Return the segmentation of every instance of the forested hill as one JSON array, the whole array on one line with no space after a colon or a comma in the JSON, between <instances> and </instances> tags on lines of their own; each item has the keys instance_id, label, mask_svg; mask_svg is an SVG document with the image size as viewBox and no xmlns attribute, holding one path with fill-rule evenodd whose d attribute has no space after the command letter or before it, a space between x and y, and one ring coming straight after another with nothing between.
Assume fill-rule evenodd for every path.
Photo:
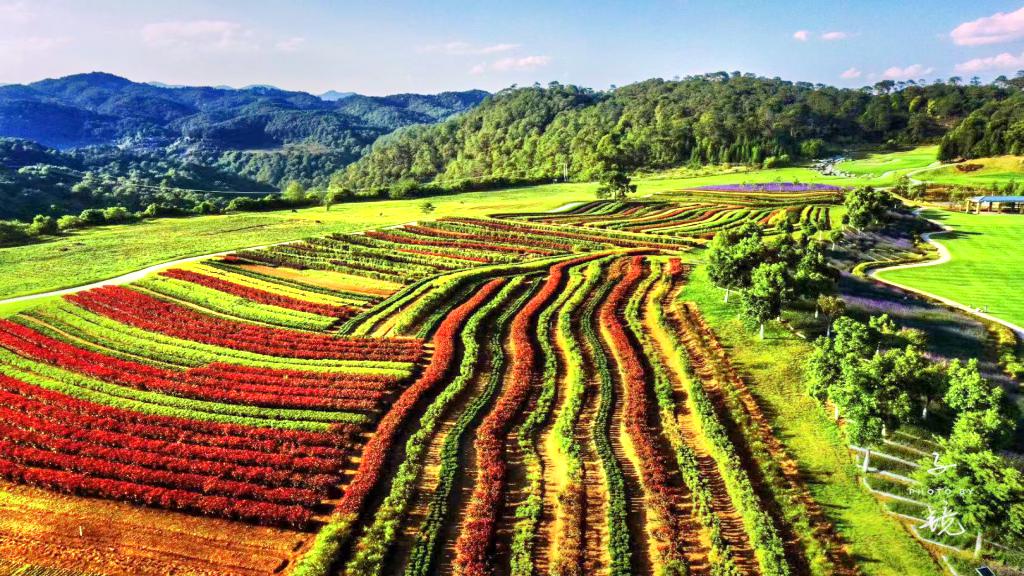
<instances>
[{"instance_id":1,"label":"forested hill","mask_svg":"<svg viewBox=\"0 0 1024 576\"><path fill-rule=\"evenodd\" d=\"M476 91L423 95L408 94L384 97L351 96L331 102L309 94L262 86L239 89L204 87L173 87L135 82L105 73L87 73L21 85L0 86L0 136L26 139L59 149L96 145L118 144L123 147L151 149L173 145L210 150L269 148L298 143L329 147L348 146L410 124L434 122L477 105L487 93Z\"/></svg>"},{"instance_id":2,"label":"forested hill","mask_svg":"<svg viewBox=\"0 0 1024 576\"><path fill-rule=\"evenodd\" d=\"M136 212L154 203L177 210L191 210L208 201L219 207L227 200L195 191L273 192L294 180L323 189L331 175L365 154L378 137L401 127L445 120L478 104L488 94L482 91L450 92L433 95L405 94L377 97L352 94L325 99L302 92L292 92L264 86L246 88L176 87L139 83L105 73L88 73L22 85L0 86L0 220L11 218L29 220L36 214L59 216L87 209L120 206Z\"/></svg>"},{"instance_id":3,"label":"forested hill","mask_svg":"<svg viewBox=\"0 0 1024 576\"><path fill-rule=\"evenodd\" d=\"M603 92L560 84L503 90L471 111L441 124L403 129L379 140L370 153L335 177L335 183L356 189L386 187L399 183L450 182L472 180L525 181L560 177L564 170L574 179L591 179L611 164L627 169L653 169L691 163L780 163L802 157L815 157L844 147L868 144L910 144L938 140L971 112L1005 99L1020 91L1019 80L1002 81L989 85L961 85L957 81L926 84L882 82L865 89L847 89L755 77L751 75L716 73L673 81L654 79Z\"/></svg>"}]
</instances>

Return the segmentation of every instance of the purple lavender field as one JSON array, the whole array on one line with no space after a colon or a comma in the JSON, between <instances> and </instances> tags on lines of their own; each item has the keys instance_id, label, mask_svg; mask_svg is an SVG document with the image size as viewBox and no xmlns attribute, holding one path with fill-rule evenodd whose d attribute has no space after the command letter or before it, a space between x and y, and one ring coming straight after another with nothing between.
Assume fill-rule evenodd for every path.
<instances>
[{"instance_id":1,"label":"purple lavender field","mask_svg":"<svg viewBox=\"0 0 1024 576\"><path fill-rule=\"evenodd\" d=\"M709 185L692 188L696 190L728 192L780 193L823 192L841 192L847 188L827 184L807 183L777 182L770 183L737 184L715 185Z\"/></svg>"}]
</instances>

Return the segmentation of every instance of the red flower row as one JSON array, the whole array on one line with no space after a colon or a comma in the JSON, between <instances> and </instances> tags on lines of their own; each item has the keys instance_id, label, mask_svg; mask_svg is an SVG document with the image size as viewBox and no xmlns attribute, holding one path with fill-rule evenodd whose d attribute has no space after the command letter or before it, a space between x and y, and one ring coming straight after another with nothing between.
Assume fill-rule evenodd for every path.
<instances>
[{"instance_id":1,"label":"red flower row","mask_svg":"<svg viewBox=\"0 0 1024 576\"><path fill-rule=\"evenodd\" d=\"M382 473L384 465L392 449L395 438L409 416L422 399L441 383L450 371L456 352L455 346L462 327L471 315L494 295L504 283L504 279L498 278L487 283L470 298L450 312L440 324L433 337L435 350L431 361L417 381L404 391L379 423L375 432L364 448L358 468L352 480L346 489L338 508L340 513L358 513L366 497L377 483Z\"/></svg>"},{"instance_id":2,"label":"red flower row","mask_svg":"<svg viewBox=\"0 0 1024 576\"><path fill-rule=\"evenodd\" d=\"M332 459L323 458L293 457L286 454L260 452L256 450L232 449L207 445L168 441L135 436L132 429L122 429L112 426L108 428L96 427L111 424L109 422L58 410L21 397L0 393L0 400L4 400L0 413L9 424L25 429L42 431L53 436L104 446L132 448L136 450L184 458L198 462L209 462L238 467L260 472L270 482L278 482L283 485L286 477L295 478L298 483L312 487L320 484L318 478L331 477L341 471L341 457L348 452L340 452ZM306 478L313 479L307 483Z\"/></svg>"},{"instance_id":3,"label":"red flower row","mask_svg":"<svg viewBox=\"0 0 1024 576\"><path fill-rule=\"evenodd\" d=\"M109 446L58 436L60 428L26 416L0 409L10 419L0 424L0 451L5 444L32 448L55 453L92 459L172 474L167 478L173 487L200 491L206 493L221 492L230 495L253 490L270 494L267 500L308 505L315 504L335 482L335 477L321 475L302 476L283 471L260 467L250 467L150 452L140 448L128 437L123 445ZM277 491L283 487L288 491Z\"/></svg>"},{"instance_id":4,"label":"red flower row","mask_svg":"<svg viewBox=\"0 0 1024 576\"><path fill-rule=\"evenodd\" d=\"M419 249L403 248L399 248L395 250L399 252L433 257L473 262L483 264L487 264L493 262L490 258L470 256L468 255L456 255Z\"/></svg>"},{"instance_id":5,"label":"red flower row","mask_svg":"<svg viewBox=\"0 0 1024 576\"><path fill-rule=\"evenodd\" d=\"M420 354L421 341L413 339L342 338L321 334L266 327L238 321L216 318L119 286L107 286L64 297L91 311L139 328L189 340L269 355L313 359L342 359L376 361L415 361Z\"/></svg>"},{"instance_id":6,"label":"red flower row","mask_svg":"<svg viewBox=\"0 0 1024 576\"><path fill-rule=\"evenodd\" d=\"M434 242L444 245L471 248L479 248L490 251L508 252L545 255L551 255L563 252L566 250L548 248L526 247L530 243L528 239L515 238L509 235L496 236L487 234L458 231L422 226L411 225L404 227L405 231L421 236L438 239ZM451 240L456 237L463 240ZM547 242L540 245L548 246Z\"/></svg>"},{"instance_id":7,"label":"red flower row","mask_svg":"<svg viewBox=\"0 0 1024 576\"><path fill-rule=\"evenodd\" d=\"M644 485L650 493L651 499L647 501L647 505L657 509L662 517L671 521L673 517L673 509L668 467L656 445L659 432L651 427L648 421L648 415L657 411L657 406L650 406L647 385L647 377L640 354L628 334L620 317L621 309L628 298L635 290L644 270L642 257L634 256L630 261L626 275L612 290L608 298L602 305L599 312L599 320L611 338L610 347L617 363L625 391L625 423L640 463ZM673 533L671 542L678 542Z\"/></svg>"},{"instance_id":8,"label":"red flower row","mask_svg":"<svg viewBox=\"0 0 1024 576\"><path fill-rule=\"evenodd\" d=\"M477 454L478 472L476 484L467 508L464 528L456 543L456 565L460 574L471 576L483 576L489 574L488 567L489 552L494 536L506 469L506 464L503 457L508 427L520 412L531 388L539 377L537 366L537 346L533 337L537 316L562 286L568 268L591 260L596 256L587 256L559 263L551 267L545 284L516 314L511 323L509 336L511 352L506 385L478 429L474 445Z\"/></svg>"},{"instance_id":9,"label":"red flower row","mask_svg":"<svg viewBox=\"0 0 1024 576\"><path fill-rule=\"evenodd\" d=\"M448 218L444 220L498 230L504 230L524 234L529 234L541 237L554 237L603 244L608 244L625 247L632 247L658 249L664 249L666 245L603 235L599 233L591 234L580 232L573 232L556 229L552 227L533 227L526 224L511 224L487 220L478 220L466 218ZM572 245L565 245L569 247L564 251L572 251Z\"/></svg>"},{"instance_id":10,"label":"red flower row","mask_svg":"<svg viewBox=\"0 0 1024 576\"><path fill-rule=\"evenodd\" d=\"M331 395L329 390L299 389L292 387L264 386L251 387L232 381L223 381L193 377L191 373L186 373L184 378L178 373L89 351L48 337L16 323L0 319L0 345L26 357L104 380L144 390L157 391L177 396L219 402L276 407L306 409L372 411L386 395L382 392L359 391L355 394Z\"/></svg>"},{"instance_id":11,"label":"red flower row","mask_svg":"<svg viewBox=\"0 0 1024 576\"><path fill-rule=\"evenodd\" d=\"M344 318L350 317L358 312L354 307L340 306L311 302L231 282L220 278L183 269L172 269L160 273L164 276L194 283L260 303L329 317Z\"/></svg>"},{"instance_id":12,"label":"red flower row","mask_svg":"<svg viewBox=\"0 0 1024 576\"><path fill-rule=\"evenodd\" d=\"M538 253L547 254L551 252L528 249L521 249L484 242L464 241L454 240L452 236L445 236L445 232L418 226L409 226L403 229L411 235L398 235L381 232L368 231L365 235L397 244L403 244L425 246L439 246L449 248L495 252ZM412 236L412 234L419 236L426 236L426 238ZM491 259L480 259L487 262Z\"/></svg>"},{"instance_id":13,"label":"red flower row","mask_svg":"<svg viewBox=\"0 0 1024 576\"><path fill-rule=\"evenodd\" d=\"M0 475L9 480L75 494L116 499L147 505L231 518L270 525L305 526L313 515L308 508L295 505L283 505L236 499L223 496L213 496L181 490L147 486L115 479L95 478L76 472L29 467L0 457Z\"/></svg>"},{"instance_id":14,"label":"red flower row","mask_svg":"<svg viewBox=\"0 0 1024 576\"><path fill-rule=\"evenodd\" d=\"M320 458L332 458L339 454L337 447L345 444L347 438L358 431L358 426L346 424L333 425L331 432L314 432L255 427L139 413L80 400L34 386L0 375L0 390L32 400L48 406L109 422L115 426L123 426L130 432L144 437L232 448L246 448L268 452Z\"/></svg>"}]
</instances>

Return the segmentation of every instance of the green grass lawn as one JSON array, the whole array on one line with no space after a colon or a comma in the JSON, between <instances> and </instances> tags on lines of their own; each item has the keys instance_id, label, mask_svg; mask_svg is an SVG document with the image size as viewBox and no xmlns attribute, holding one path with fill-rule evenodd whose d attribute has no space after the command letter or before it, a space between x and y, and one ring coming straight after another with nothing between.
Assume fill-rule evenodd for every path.
<instances>
[{"instance_id":1,"label":"green grass lawn","mask_svg":"<svg viewBox=\"0 0 1024 576\"><path fill-rule=\"evenodd\" d=\"M738 367L751 378L751 389L771 419L776 432L801 467L812 495L826 511L847 542L851 552L865 574L874 576L937 575L942 573L929 555L895 519L885 514L880 503L859 486L857 471L851 460L840 432L828 416L804 391L802 380L802 360L809 350L809 344L774 323L767 327L765 341L758 341L754 331L745 329L737 319L738 303L722 303L722 291L710 285L704 267L697 267L682 297L696 302L728 348Z\"/></svg>"},{"instance_id":2,"label":"green grass lawn","mask_svg":"<svg viewBox=\"0 0 1024 576\"><path fill-rule=\"evenodd\" d=\"M938 146L923 146L907 151L888 153L869 154L865 158L845 161L838 164L837 169L851 175L869 179L892 180L896 177L882 178L887 173L897 174L926 167L935 162L938 149Z\"/></svg>"},{"instance_id":3,"label":"green grass lawn","mask_svg":"<svg viewBox=\"0 0 1024 576\"><path fill-rule=\"evenodd\" d=\"M928 267L884 272L879 275L886 279L939 295L973 307L988 307L989 313L1024 327L1024 294L1019 288L1024 270L1024 215L998 214L967 214L936 209L929 209L924 212L925 217L940 221L954 229L955 233L938 235L934 238L949 248L952 258L949 263Z\"/></svg>"},{"instance_id":4,"label":"green grass lawn","mask_svg":"<svg viewBox=\"0 0 1024 576\"><path fill-rule=\"evenodd\" d=\"M260 213L246 213L186 218L150 220L135 224L94 228L42 243L0 249L0 299L75 286L113 277L155 264L179 258L297 239L336 232L346 232L446 216L476 216L497 212L550 210L572 201L594 199L595 184L556 184L500 191L469 193L429 198L436 209L427 216L420 209L425 200L396 200L335 205L329 212L321 208Z\"/></svg>"},{"instance_id":5,"label":"green grass lawn","mask_svg":"<svg viewBox=\"0 0 1024 576\"><path fill-rule=\"evenodd\" d=\"M964 164L982 165L981 169L968 172L962 172L953 165L944 166L916 173L915 178L939 184L985 187L994 183L1003 184L1012 181L1024 181L1024 158L1017 156L1001 156L997 157L967 160Z\"/></svg>"}]
</instances>

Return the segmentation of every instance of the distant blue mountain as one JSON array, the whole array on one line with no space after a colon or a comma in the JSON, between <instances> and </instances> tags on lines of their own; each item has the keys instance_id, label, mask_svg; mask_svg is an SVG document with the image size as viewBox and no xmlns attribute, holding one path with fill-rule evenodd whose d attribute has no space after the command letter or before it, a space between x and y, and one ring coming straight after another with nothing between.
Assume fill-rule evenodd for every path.
<instances>
[{"instance_id":1,"label":"distant blue mountain","mask_svg":"<svg viewBox=\"0 0 1024 576\"><path fill-rule=\"evenodd\" d=\"M451 92L434 95L407 94L383 97L349 95L324 98L303 92L289 91L266 85L255 85L239 89L220 87L170 86L158 83L137 83L109 73L93 72L26 84L0 86L0 136L27 139L60 149L107 144L130 146L140 143L150 149L156 145L198 147L209 150L231 150L274 147L299 143L331 147L369 144L380 135L406 125L436 122L476 106L488 93L481 91Z\"/></svg>"},{"instance_id":2,"label":"distant blue mountain","mask_svg":"<svg viewBox=\"0 0 1024 576\"><path fill-rule=\"evenodd\" d=\"M333 90L329 90L319 95L320 99L327 101L332 101L330 102L341 100L356 95L356 92L341 92Z\"/></svg>"}]
</instances>

